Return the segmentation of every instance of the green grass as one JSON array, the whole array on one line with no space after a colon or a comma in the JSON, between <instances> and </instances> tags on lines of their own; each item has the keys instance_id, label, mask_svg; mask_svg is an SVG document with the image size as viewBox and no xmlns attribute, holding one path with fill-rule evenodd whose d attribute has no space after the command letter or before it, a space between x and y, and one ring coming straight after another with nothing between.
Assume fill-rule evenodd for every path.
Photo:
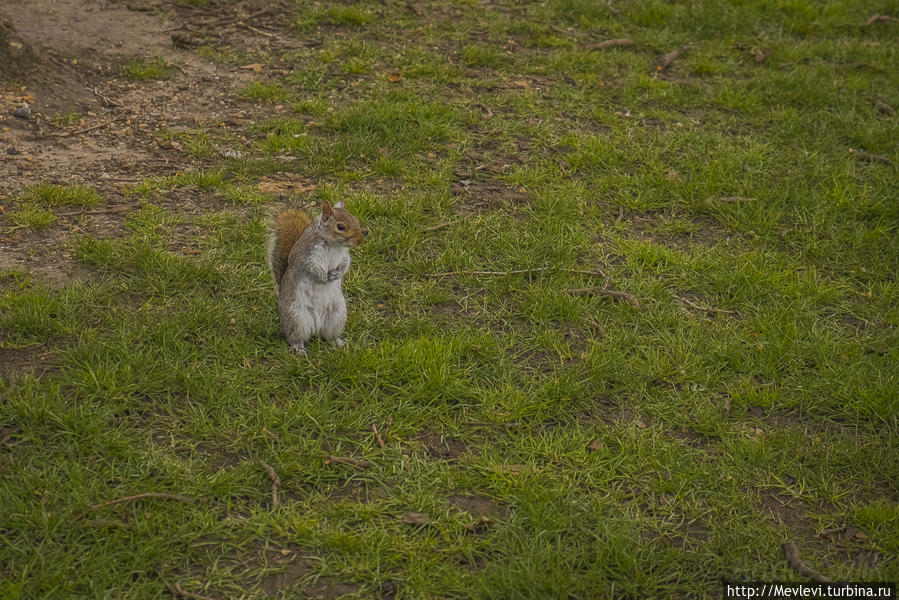
<instances>
[{"instance_id":1,"label":"green grass","mask_svg":"<svg viewBox=\"0 0 899 600\"><path fill-rule=\"evenodd\" d=\"M178 68L161 57L156 57L148 59L134 58L122 66L122 73L131 79L140 80L168 79L174 76Z\"/></svg>"},{"instance_id":2,"label":"green grass","mask_svg":"<svg viewBox=\"0 0 899 600\"><path fill-rule=\"evenodd\" d=\"M860 24L889 8L871 2L550 2L296 3L297 39L321 41L271 59L290 72L237 91L235 103L281 102L292 110L264 113L240 135L242 159L214 158L212 129L172 135L209 168L143 180L132 190L144 203L126 218L126 235L72 237L74 257L93 276L56 291L19 272L0 276L0 358L41 367L0 373L0 514L0 598L168 597L172 585L210 597L587 598L721 597L720 581L801 580L785 563L781 544L795 540L804 561L836 581L899 580L899 318L896 169L857 159L850 147L899 160L899 122L877 109L875 98L899 99L899 64L893 23ZM301 203L343 200L370 231L344 284L350 312L345 350L312 341L308 359L295 358L279 335L274 287L264 265L266 220L274 194L260 193L262 179L303 184L288 200ZM198 214L158 202L181 193L227 200L231 207ZM91 509L93 505L144 492L183 494L193 502L146 498ZM639 303L576 291L605 284L633 296ZM54 188L24 195L36 208L61 203ZM690 45L661 76L654 71L660 55ZM278 508L261 460L281 476ZM331 455L366 460L362 470L328 460ZM634 45L596 50L602 40L625 37ZM425 526L402 522L410 511L427 515Z\"/></svg>"},{"instance_id":3,"label":"green grass","mask_svg":"<svg viewBox=\"0 0 899 600\"><path fill-rule=\"evenodd\" d=\"M95 206L103 203L103 199L94 187L79 185L67 186L42 182L25 188L22 194L14 199L13 209L10 213L9 217L15 228L22 227L36 231L45 229L57 221L52 208L58 206L74 205L79 206Z\"/></svg>"}]
</instances>

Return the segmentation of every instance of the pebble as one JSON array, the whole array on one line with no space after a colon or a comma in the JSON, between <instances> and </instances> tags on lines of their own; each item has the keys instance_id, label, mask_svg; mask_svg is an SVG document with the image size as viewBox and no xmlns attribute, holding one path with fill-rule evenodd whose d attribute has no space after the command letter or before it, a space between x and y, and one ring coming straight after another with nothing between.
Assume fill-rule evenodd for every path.
<instances>
[{"instance_id":1,"label":"pebble","mask_svg":"<svg viewBox=\"0 0 899 600\"><path fill-rule=\"evenodd\" d=\"M15 117L23 119L27 119L31 117L32 113L30 105L27 102L13 110L11 114Z\"/></svg>"},{"instance_id":2,"label":"pebble","mask_svg":"<svg viewBox=\"0 0 899 600\"><path fill-rule=\"evenodd\" d=\"M6 149L6 153L9 155L17 155L22 154L20 150L14 147L11 146Z\"/></svg>"}]
</instances>

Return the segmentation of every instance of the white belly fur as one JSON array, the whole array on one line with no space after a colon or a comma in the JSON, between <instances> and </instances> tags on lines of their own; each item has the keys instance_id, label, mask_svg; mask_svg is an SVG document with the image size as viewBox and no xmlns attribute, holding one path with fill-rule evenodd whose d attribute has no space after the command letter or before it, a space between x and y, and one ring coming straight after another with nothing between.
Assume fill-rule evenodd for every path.
<instances>
[{"instance_id":1,"label":"white belly fur","mask_svg":"<svg viewBox=\"0 0 899 600\"><path fill-rule=\"evenodd\" d=\"M288 301L279 303L282 314L282 328L290 343L303 343L315 335L328 340L336 340L343 332L347 317L345 300L342 291L342 276L332 282L322 283L319 279L303 270L290 272L283 282L289 289L282 290L287 294L281 299ZM316 271L327 273L343 265L349 266L350 258L348 249L343 247L331 248L324 246L314 247L307 259L307 264Z\"/></svg>"}]
</instances>

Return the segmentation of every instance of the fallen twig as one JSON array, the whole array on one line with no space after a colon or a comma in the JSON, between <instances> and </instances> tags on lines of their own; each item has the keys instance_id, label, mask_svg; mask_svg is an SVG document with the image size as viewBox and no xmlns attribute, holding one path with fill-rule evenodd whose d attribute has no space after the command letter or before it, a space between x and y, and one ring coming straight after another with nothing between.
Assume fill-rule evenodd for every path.
<instances>
[{"instance_id":1,"label":"fallen twig","mask_svg":"<svg viewBox=\"0 0 899 600\"><path fill-rule=\"evenodd\" d=\"M271 6L258 10L243 17L242 18L237 14L226 16L206 24L209 26L219 26L231 23L250 20L267 14L275 11L282 6L280 2L279 5Z\"/></svg>"},{"instance_id":2,"label":"fallen twig","mask_svg":"<svg viewBox=\"0 0 899 600\"><path fill-rule=\"evenodd\" d=\"M384 448L385 444L384 440L381 435L378 431L376 424L374 422L371 424L371 428L375 437L375 439L380 448Z\"/></svg>"},{"instance_id":3,"label":"fallen twig","mask_svg":"<svg viewBox=\"0 0 899 600\"><path fill-rule=\"evenodd\" d=\"M271 492L273 508L277 508L279 504L278 490L282 482L272 466L261 460L258 462L266 471L268 476L272 482L272 487Z\"/></svg>"},{"instance_id":4,"label":"fallen twig","mask_svg":"<svg viewBox=\"0 0 899 600\"><path fill-rule=\"evenodd\" d=\"M899 18L887 15L881 14L874 14L866 21L865 25L869 26L876 22L882 21L885 22L899 22Z\"/></svg>"},{"instance_id":5,"label":"fallen twig","mask_svg":"<svg viewBox=\"0 0 899 600\"><path fill-rule=\"evenodd\" d=\"M372 465L367 461L350 457L328 456L324 462L326 465L335 464L343 464L357 469L361 471L366 469Z\"/></svg>"},{"instance_id":6,"label":"fallen twig","mask_svg":"<svg viewBox=\"0 0 899 600\"><path fill-rule=\"evenodd\" d=\"M889 166L896 167L896 163L888 157L870 153L860 150L850 148L848 153L852 154L858 158L870 162L876 162L888 165Z\"/></svg>"},{"instance_id":7,"label":"fallen twig","mask_svg":"<svg viewBox=\"0 0 899 600\"><path fill-rule=\"evenodd\" d=\"M822 530L819 534L819 536L824 537L828 537L834 534L842 532L848 528L846 524L840 526L826 529Z\"/></svg>"},{"instance_id":8,"label":"fallen twig","mask_svg":"<svg viewBox=\"0 0 899 600\"><path fill-rule=\"evenodd\" d=\"M616 224L621 222L624 218L624 207L620 205L618 207L618 215L615 221Z\"/></svg>"},{"instance_id":9,"label":"fallen twig","mask_svg":"<svg viewBox=\"0 0 899 600\"><path fill-rule=\"evenodd\" d=\"M422 229L422 231L430 232L431 231L435 231L443 228L448 227L458 222L459 221L447 221L442 223L429 227Z\"/></svg>"},{"instance_id":10,"label":"fallen twig","mask_svg":"<svg viewBox=\"0 0 899 600\"><path fill-rule=\"evenodd\" d=\"M678 300L687 305L699 310L710 312L729 314L737 314L737 311L721 309L709 307L705 307L698 305L694 303L688 299L681 296L675 295L674 297Z\"/></svg>"},{"instance_id":11,"label":"fallen twig","mask_svg":"<svg viewBox=\"0 0 899 600\"><path fill-rule=\"evenodd\" d=\"M271 38L278 38L277 34L272 33L261 30L246 23L242 21L237 21L235 25L243 27L253 32L266 37Z\"/></svg>"},{"instance_id":12,"label":"fallen twig","mask_svg":"<svg viewBox=\"0 0 899 600\"><path fill-rule=\"evenodd\" d=\"M77 130L71 131L57 132L49 135L56 137L64 137L86 133L113 123L128 115L122 113L113 118L95 125Z\"/></svg>"},{"instance_id":13,"label":"fallen twig","mask_svg":"<svg viewBox=\"0 0 899 600\"><path fill-rule=\"evenodd\" d=\"M117 107L121 108L123 105L112 100L100 92L98 90L96 87L85 87L90 91L98 98L99 98L104 106L111 107Z\"/></svg>"},{"instance_id":14,"label":"fallen twig","mask_svg":"<svg viewBox=\"0 0 899 600\"><path fill-rule=\"evenodd\" d=\"M883 113L893 117L896 113L896 110L891 106L885 102L882 98L878 97L874 101L874 106Z\"/></svg>"},{"instance_id":15,"label":"fallen twig","mask_svg":"<svg viewBox=\"0 0 899 600\"><path fill-rule=\"evenodd\" d=\"M825 583L833 582L832 580L823 575L819 572L806 565L800 558L798 549L793 541L788 541L782 546L786 556L786 560L789 566L804 576L809 578L816 582Z\"/></svg>"},{"instance_id":16,"label":"fallen twig","mask_svg":"<svg viewBox=\"0 0 899 600\"><path fill-rule=\"evenodd\" d=\"M589 287L591 288L571 289L566 290L567 293L580 296L583 295L596 295L620 299L627 301L635 308L639 308L639 302L634 295L627 293L609 289L605 287Z\"/></svg>"},{"instance_id":17,"label":"fallen twig","mask_svg":"<svg viewBox=\"0 0 899 600\"><path fill-rule=\"evenodd\" d=\"M681 48L668 53L662 56L656 64L655 73L661 73L668 69L675 60L685 52L690 49L690 45L686 45Z\"/></svg>"},{"instance_id":18,"label":"fallen twig","mask_svg":"<svg viewBox=\"0 0 899 600\"><path fill-rule=\"evenodd\" d=\"M74 216L85 216L101 214L106 214L122 212L134 209L136 206L128 205L117 205L119 206L109 207L93 210L87 210L87 207L71 211L62 211L54 212L54 216L61 216L65 217Z\"/></svg>"},{"instance_id":19,"label":"fallen twig","mask_svg":"<svg viewBox=\"0 0 899 600\"><path fill-rule=\"evenodd\" d=\"M630 38L619 38L615 39L611 39L596 43L589 46L590 49L596 50L600 50L612 47L619 47L632 45L635 42Z\"/></svg>"},{"instance_id":20,"label":"fallen twig","mask_svg":"<svg viewBox=\"0 0 899 600\"><path fill-rule=\"evenodd\" d=\"M195 600L215 600L213 598L185 591L180 585L177 581L172 587L173 591L177 594L183 596L187 598L191 598Z\"/></svg>"},{"instance_id":21,"label":"fallen twig","mask_svg":"<svg viewBox=\"0 0 899 600\"><path fill-rule=\"evenodd\" d=\"M717 198L718 201L728 203L736 203L753 201L754 199L749 197L735 196L731 196L727 197L723 197Z\"/></svg>"},{"instance_id":22,"label":"fallen twig","mask_svg":"<svg viewBox=\"0 0 899 600\"><path fill-rule=\"evenodd\" d=\"M98 510L107 506L143 498L154 498L175 500L187 503L193 503L192 499L186 496L161 492L144 492L146 493L137 494L90 506L88 510L81 513L71 520L75 522L90 512Z\"/></svg>"},{"instance_id":23,"label":"fallen twig","mask_svg":"<svg viewBox=\"0 0 899 600\"><path fill-rule=\"evenodd\" d=\"M549 266L535 268L504 271L486 271L468 270L426 274L427 277L445 277L457 275L471 275L500 276L531 273L553 270L572 273L577 273L591 275L598 275L606 278L608 277L602 269L598 268L591 270L572 269Z\"/></svg>"}]
</instances>

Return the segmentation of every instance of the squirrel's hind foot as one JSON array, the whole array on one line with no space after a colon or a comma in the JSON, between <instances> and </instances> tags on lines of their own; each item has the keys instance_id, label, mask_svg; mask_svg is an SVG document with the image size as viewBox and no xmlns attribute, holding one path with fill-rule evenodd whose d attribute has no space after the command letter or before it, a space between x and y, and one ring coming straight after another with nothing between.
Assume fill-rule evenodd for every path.
<instances>
[{"instance_id":1,"label":"squirrel's hind foot","mask_svg":"<svg viewBox=\"0 0 899 600\"><path fill-rule=\"evenodd\" d=\"M346 342L347 341L342 338L339 337L332 340L332 344L337 348L342 348L346 346Z\"/></svg>"},{"instance_id":2,"label":"squirrel's hind foot","mask_svg":"<svg viewBox=\"0 0 899 600\"><path fill-rule=\"evenodd\" d=\"M303 342L299 342L299 343L291 345L291 350L298 356L302 357L307 355L307 353Z\"/></svg>"}]
</instances>

